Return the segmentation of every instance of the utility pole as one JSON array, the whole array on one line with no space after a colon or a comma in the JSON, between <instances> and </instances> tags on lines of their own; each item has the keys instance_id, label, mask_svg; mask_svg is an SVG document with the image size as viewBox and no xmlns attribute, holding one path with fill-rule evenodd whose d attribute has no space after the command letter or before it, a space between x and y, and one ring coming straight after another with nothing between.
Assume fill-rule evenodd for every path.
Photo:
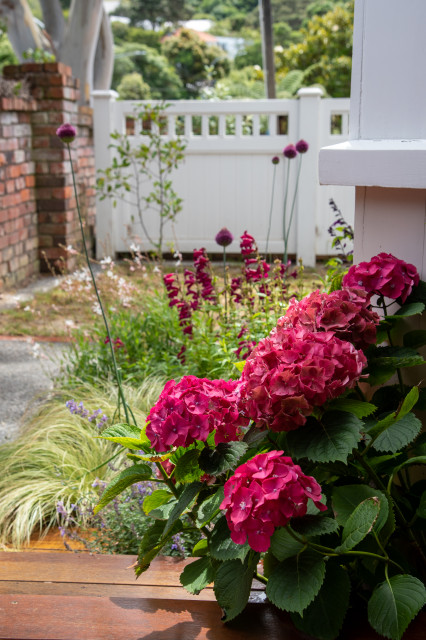
<instances>
[{"instance_id":1,"label":"utility pole","mask_svg":"<svg viewBox=\"0 0 426 640\"><path fill-rule=\"evenodd\" d=\"M275 85L274 51L273 46L273 35L272 24L271 5L270 0L259 0L259 6L260 22L262 41L262 50L263 66L266 98L276 98Z\"/></svg>"}]
</instances>

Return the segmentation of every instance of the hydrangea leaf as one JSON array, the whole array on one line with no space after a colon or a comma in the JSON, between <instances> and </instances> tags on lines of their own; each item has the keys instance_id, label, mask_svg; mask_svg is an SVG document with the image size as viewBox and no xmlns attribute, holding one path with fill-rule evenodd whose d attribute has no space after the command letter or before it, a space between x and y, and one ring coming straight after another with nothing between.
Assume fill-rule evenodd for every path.
<instances>
[{"instance_id":1,"label":"hydrangea leaf","mask_svg":"<svg viewBox=\"0 0 426 640\"><path fill-rule=\"evenodd\" d=\"M249 599L251 587L259 556L260 554L250 553L244 562L237 560L226 561L220 565L215 577L214 590L217 601L224 611L224 616L223 620L226 622L230 621L243 611Z\"/></svg>"},{"instance_id":2,"label":"hydrangea leaf","mask_svg":"<svg viewBox=\"0 0 426 640\"><path fill-rule=\"evenodd\" d=\"M184 588L190 593L197 595L206 587L214 581L215 571L210 557L205 556L189 564L188 564L180 575L180 581Z\"/></svg>"},{"instance_id":3,"label":"hydrangea leaf","mask_svg":"<svg viewBox=\"0 0 426 640\"><path fill-rule=\"evenodd\" d=\"M316 515L306 515L306 516L292 519L291 526L295 532L308 537L322 535L336 532L339 528L339 523L335 519L328 517Z\"/></svg>"},{"instance_id":4,"label":"hydrangea leaf","mask_svg":"<svg viewBox=\"0 0 426 640\"><path fill-rule=\"evenodd\" d=\"M350 587L350 580L346 571L337 564L329 561L326 567L326 572L324 581L318 594L311 604L304 610L303 617L297 613L292 613L291 616L296 627L303 632L320 640L332 640L337 637L342 625L349 605Z\"/></svg>"},{"instance_id":5,"label":"hydrangea leaf","mask_svg":"<svg viewBox=\"0 0 426 640\"><path fill-rule=\"evenodd\" d=\"M206 538L202 538L204 539L199 540L194 546L192 550L192 556L197 557L205 556L208 552L209 551L208 546L208 542Z\"/></svg>"},{"instance_id":6,"label":"hydrangea leaf","mask_svg":"<svg viewBox=\"0 0 426 640\"><path fill-rule=\"evenodd\" d=\"M161 550L172 536L182 531L183 527L181 520L176 520L166 536L165 531L166 522L157 520L146 532L143 537L138 552L138 560L135 569L136 576L138 577L149 568L150 564L155 557L159 554Z\"/></svg>"},{"instance_id":7,"label":"hydrangea leaf","mask_svg":"<svg viewBox=\"0 0 426 640\"><path fill-rule=\"evenodd\" d=\"M426 603L426 591L422 582L411 575L396 575L382 583L375 589L368 603L368 620L372 627L380 634L392 640L400 640L409 624Z\"/></svg>"},{"instance_id":8,"label":"hydrangea leaf","mask_svg":"<svg viewBox=\"0 0 426 640\"><path fill-rule=\"evenodd\" d=\"M178 499L176 504L171 512L168 520L165 527L164 534L165 534L170 530L174 523L184 512L192 502L196 496L199 492L203 485L199 482L194 482L185 486L185 487Z\"/></svg>"},{"instance_id":9,"label":"hydrangea leaf","mask_svg":"<svg viewBox=\"0 0 426 640\"><path fill-rule=\"evenodd\" d=\"M143 512L147 515L153 510L169 502L170 499L173 498L173 494L169 491L165 489L160 489L155 491L150 495L145 498L143 504Z\"/></svg>"},{"instance_id":10,"label":"hydrangea leaf","mask_svg":"<svg viewBox=\"0 0 426 640\"><path fill-rule=\"evenodd\" d=\"M99 502L94 509L94 513L97 513L105 506L128 487L138 482L148 480L152 474L151 468L145 464L136 464L122 471L108 484L103 493Z\"/></svg>"},{"instance_id":11,"label":"hydrangea leaf","mask_svg":"<svg viewBox=\"0 0 426 640\"><path fill-rule=\"evenodd\" d=\"M426 519L426 491L424 491L421 496L420 499L419 505L416 512L418 516L419 517L425 519Z\"/></svg>"},{"instance_id":12,"label":"hydrangea leaf","mask_svg":"<svg viewBox=\"0 0 426 640\"><path fill-rule=\"evenodd\" d=\"M108 440L112 442L117 443L129 449L136 450L146 449L150 447L150 442L138 426L119 423L108 427L102 431L102 434L96 437Z\"/></svg>"},{"instance_id":13,"label":"hydrangea leaf","mask_svg":"<svg viewBox=\"0 0 426 640\"><path fill-rule=\"evenodd\" d=\"M224 498L224 488L222 485L214 494L202 502L198 510L197 517L197 524L201 527L207 523L214 515L218 511L221 504Z\"/></svg>"},{"instance_id":14,"label":"hydrangea leaf","mask_svg":"<svg viewBox=\"0 0 426 640\"><path fill-rule=\"evenodd\" d=\"M225 561L230 560L235 560L244 561L250 549L248 543L242 544L244 545L234 543L230 536L230 531L225 517L221 517L216 524L212 532L210 539L210 555L217 560Z\"/></svg>"},{"instance_id":15,"label":"hydrangea leaf","mask_svg":"<svg viewBox=\"0 0 426 640\"><path fill-rule=\"evenodd\" d=\"M280 563L272 572L266 587L266 593L271 602L281 609L301 614L317 595L323 582L325 573L325 563L323 557L314 551L308 549L295 556L287 559Z\"/></svg>"},{"instance_id":16,"label":"hydrangea leaf","mask_svg":"<svg viewBox=\"0 0 426 640\"><path fill-rule=\"evenodd\" d=\"M209 447L205 447L201 453L199 459L199 467L205 472L211 475L218 475L236 467L239 460L249 447L246 443L238 441L239 442L222 443L218 444L215 449L210 449Z\"/></svg>"},{"instance_id":17,"label":"hydrangea leaf","mask_svg":"<svg viewBox=\"0 0 426 640\"><path fill-rule=\"evenodd\" d=\"M423 363L424 361L423 357L414 349L406 347L376 347L369 362L368 372L371 367L390 366L395 368L399 368L415 366Z\"/></svg>"},{"instance_id":18,"label":"hydrangea leaf","mask_svg":"<svg viewBox=\"0 0 426 640\"><path fill-rule=\"evenodd\" d=\"M426 305L421 302L410 302L405 304L398 309L397 313L389 317L392 318L407 317L420 314L424 311Z\"/></svg>"},{"instance_id":19,"label":"hydrangea leaf","mask_svg":"<svg viewBox=\"0 0 426 640\"><path fill-rule=\"evenodd\" d=\"M198 459L201 451L197 449L191 449L178 459L174 471L174 477L178 482L185 483L189 483L200 479L203 473L198 464Z\"/></svg>"},{"instance_id":20,"label":"hydrangea leaf","mask_svg":"<svg viewBox=\"0 0 426 640\"><path fill-rule=\"evenodd\" d=\"M422 425L421 421L412 413L409 413L400 419L394 422L375 439L373 446L375 450L382 452L388 452L395 453L397 452L413 441L420 432Z\"/></svg>"},{"instance_id":21,"label":"hydrangea leaf","mask_svg":"<svg viewBox=\"0 0 426 640\"><path fill-rule=\"evenodd\" d=\"M354 415L344 412L333 411L325 413L320 421L310 418L304 426L287 434L288 443L293 455L299 459L305 457L315 462L333 462L337 460L346 462L348 456L357 445L360 439L360 431L363 423Z\"/></svg>"},{"instance_id":22,"label":"hydrangea leaf","mask_svg":"<svg viewBox=\"0 0 426 640\"><path fill-rule=\"evenodd\" d=\"M425 345L426 345L426 330L413 330L404 334L403 338L403 342L404 346L414 349L417 349Z\"/></svg>"},{"instance_id":23,"label":"hydrangea leaf","mask_svg":"<svg viewBox=\"0 0 426 640\"><path fill-rule=\"evenodd\" d=\"M380 505L378 516L373 525L374 530L378 532L383 528L387 521L389 514L389 503L384 493L367 485L344 485L346 486L335 487L332 494L332 504L336 519L340 525L345 526L348 520L360 503L369 498L378 498Z\"/></svg>"},{"instance_id":24,"label":"hydrangea leaf","mask_svg":"<svg viewBox=\"0 0 426 640\"><path fill-rule=\"evenodd\" d=\"M413 387L404 399L397 411L391 413L368 429L368 434L370 438L374 439L399 420L406 416L416 404L419 398L419 391L418 387Z\"/></svg>"},{"instance_id":25,"label":"hydrangea leaf","mask_svg":"<svg viewBox=\"0 0 426 640\"><path fill-rule=\"evenodd\" d=\"M298 554L302 550L304 545L291 536L291 535L286 528L282 527L276 529L271 539L271 545L270 549L274 556L281 562L289 558Z\"/></svg>"},{"instance_id":26,"label":"hydrangea leaf","mask_svg":"<svg viewBox=\"0 0 426 640\"><path fill-rule=\"evenodd\" d=\"M348 518L344 526L342 534L342 544L335 548L337 552L345 552L354 548L360 542L371 532L379 514L380 508L380 500L375 496L366 499L359 504Z\"/></svg>"},{"instance_id":27,"label":"hydrangea leaf","mask_svg":"<svg viewBox=\"0 0 426 640\"><path fill-rule=\"evenodd\" d=\"M348 412L354 414L357 418L361 419L370 415L376 411L377 407L373 404L359 400L351 398L337 398L328 403L327 407L330 412L332 410Z\"/></svg>"}]
</instances>

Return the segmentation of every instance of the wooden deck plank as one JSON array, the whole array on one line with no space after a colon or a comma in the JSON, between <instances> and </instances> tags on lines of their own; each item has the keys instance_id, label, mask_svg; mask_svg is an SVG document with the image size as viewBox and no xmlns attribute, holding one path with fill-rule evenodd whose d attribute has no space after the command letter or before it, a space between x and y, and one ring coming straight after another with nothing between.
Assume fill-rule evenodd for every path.
<instances>
[{"instance_id":1,"label":"wooden deck plank","mask_svg":"<svg viewBox=\"0 0 426 640\"><path fill-rule=\"evenodd\" d=\"M308 636L296 633L288 616L282 615L268 606L251 604L238 620L225 625L221 622L219 606L213 602L204 602L113 597L107 598L67 596L41 596L13 594L0 596L0 639L5 640L192 640L259 640L265 638L276 640L307 640Z\"/></svg>"}]
</instances>

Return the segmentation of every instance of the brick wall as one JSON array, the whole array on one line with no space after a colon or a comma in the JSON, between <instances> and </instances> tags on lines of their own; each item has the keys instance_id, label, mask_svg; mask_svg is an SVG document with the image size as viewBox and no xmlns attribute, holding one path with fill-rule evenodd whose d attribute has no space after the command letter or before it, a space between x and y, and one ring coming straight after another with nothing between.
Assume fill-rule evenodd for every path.
<instances>
[{"instance_id":1,"label":"brick wall","mask_svg":"<svg viewBox=\"0 0 426 640\"><path fill-rule=\"evenodd\" d=\"M72 76L70 68L60 63L40 64L31 63L3 68L4 77L13 80L26 79L30 87L31 99L0 98L0 286L13 286L24 282L38 273L65 265L72 269L74 257L65 250L70 245L79 250L81 245L77 208L67 147L56 137L56 128L67 121L77 128L78 135L72 146L72 154L81 211L84 222L86 239L90 248L94 241L95 215L95 178L92 109L78 105L78 83Z\"/></svg>"}]
</instances>

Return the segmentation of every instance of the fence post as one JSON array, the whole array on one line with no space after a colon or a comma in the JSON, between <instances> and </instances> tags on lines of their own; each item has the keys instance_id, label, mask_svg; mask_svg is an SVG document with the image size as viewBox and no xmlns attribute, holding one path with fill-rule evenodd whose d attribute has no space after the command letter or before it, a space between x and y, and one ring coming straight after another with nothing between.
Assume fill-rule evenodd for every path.
<instances>
[{"instance_id":1,"label":"fence post","mask_svg":"<svg viewBox=\"0 0 426 640\"><path fill-rule=\"evenodd\" d=\"M299 185L304 187L298 189L296 208L297 217L296 240L297 260L302 259L304 266L315 267L316 259L316 232L318 200L318 160L320 145L320 105L323 92L322 88L312 88L301 88L297 93L299 100L299 139L303 139L309 143L309 152L303 157Z\"/></svg>"},{"instance_id":2,"label":"fence post","mask_svg":"<svg viewBox=\"0 0 426 640\"><path fill-rule=\"evenodd\" d=\"M117 92L108 90L96 90L92 92L94 113L93 114L95 161L96 170L105 169L111 164L111 152L109 148L112 123L114 122L114 104L118 95ZM107 198L101 201L97 195L96 216L96 257L99 259L107 255L112 255L114 250L113 237L113 209L111 200Z\"/></svg>"}]
</instances>

